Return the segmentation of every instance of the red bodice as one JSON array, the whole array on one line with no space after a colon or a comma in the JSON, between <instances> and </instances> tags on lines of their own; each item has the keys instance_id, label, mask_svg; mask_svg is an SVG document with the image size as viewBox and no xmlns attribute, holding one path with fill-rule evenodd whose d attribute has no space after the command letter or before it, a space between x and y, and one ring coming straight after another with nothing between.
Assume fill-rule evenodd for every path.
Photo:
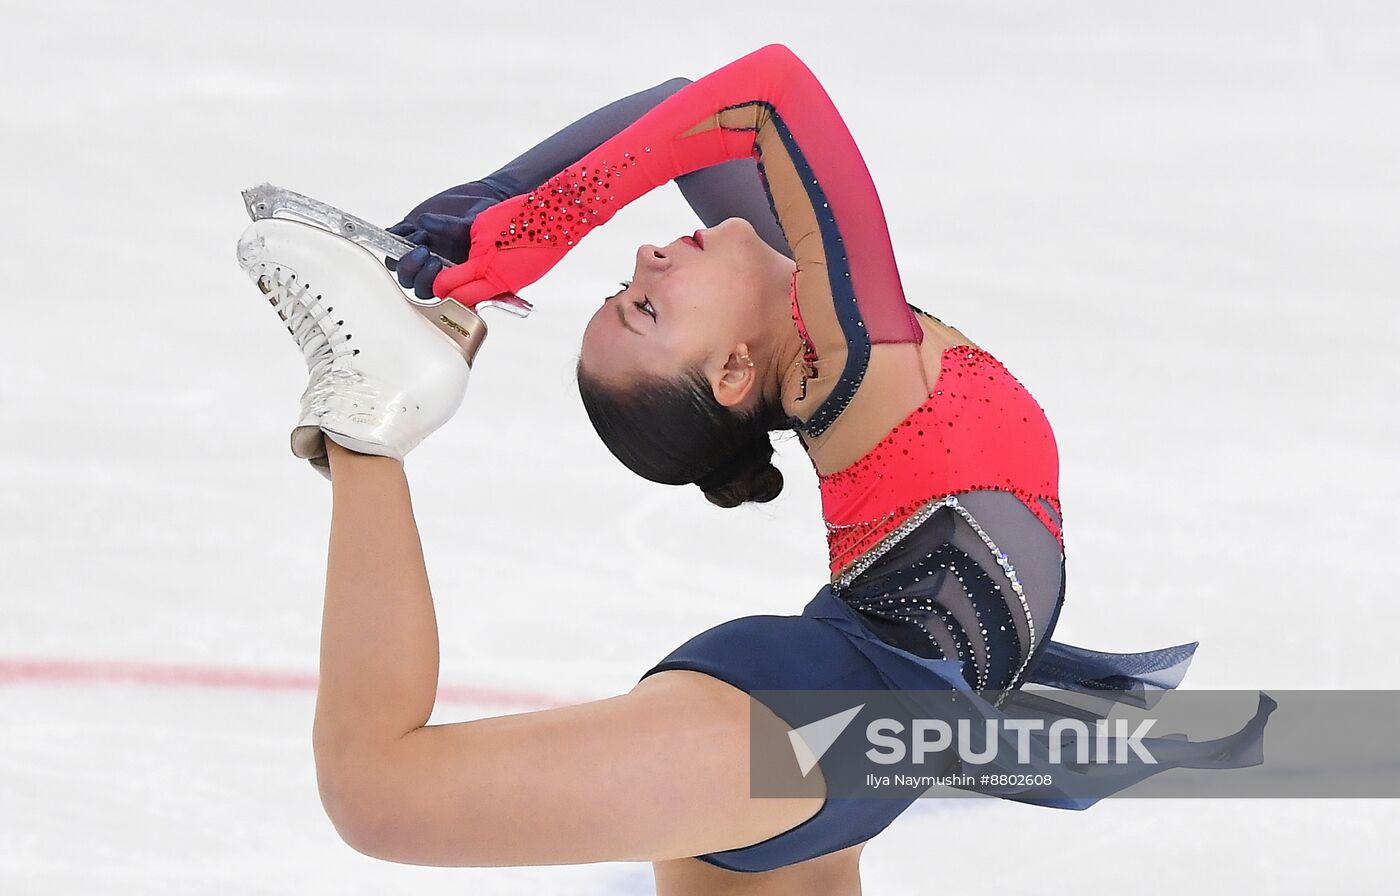
<instances>
[{"instance_id":1,"label":"red bodice","mask_svg":"<svg viewBox=\"0 0 1400 896\"><path fill-rule=\"evenodd\" d=\"M948 495L983 489L1010 491L1062 542L1058 493L1058 452L1051 427L1037 402L1000 362L984 349L964 345L947 348L941 356L941 371L932 395L854 464L840 471L819 477L833 577L892 532L925 503Z\"/></svg>"}]
</instances>

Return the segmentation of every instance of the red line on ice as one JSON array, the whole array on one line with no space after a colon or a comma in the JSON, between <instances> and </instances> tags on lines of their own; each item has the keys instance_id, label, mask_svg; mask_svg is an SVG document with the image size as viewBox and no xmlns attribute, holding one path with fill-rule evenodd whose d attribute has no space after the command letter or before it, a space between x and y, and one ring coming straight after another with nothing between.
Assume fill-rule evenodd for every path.
<instances>
[{"instance_id":1,"label":"red line on ice","mask_svg":"<svg viewBox=\"0 0 1400 896\"><path fill-rule=\"evenodd\" d=\"M214 689L235 688L269 691L315 691L318 683L317 674L230 667L143 663L133 661L0 658L0 685L22 683L68 684L119 683L160 686L181 686ZM572 702L549 694L489 688L439 685L437 699L443 702L536 709L567 705Z\"/></svg>"}]
</instances>

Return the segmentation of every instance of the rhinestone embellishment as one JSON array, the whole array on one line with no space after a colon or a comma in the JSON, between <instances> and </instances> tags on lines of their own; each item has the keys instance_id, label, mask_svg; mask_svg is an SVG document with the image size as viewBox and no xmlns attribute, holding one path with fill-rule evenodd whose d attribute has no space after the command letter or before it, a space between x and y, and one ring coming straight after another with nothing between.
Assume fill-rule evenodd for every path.
<instances>
[{"instance_id":1,"label":"rhinestone embellishment","mask_svg":"<svg viewBox=\"0 0 1400 896\"><path fill-rule=\"evenodd\" d=\"M573 245L595 227L605 222L615 210L616 197L612 191L638 162L632 153L624 152L621 164L602 162L591 166L585 165L570 166L521 198L519 210L499 232L494 247L501 249L522 245Z\"/></svg>"},{"instance_id":2,"label":"rhinestone embellishment","mask_svg":"<svg viewBox=\"0 0 1400 896\"><path fill-rule=\"evenodd\" d=\"M994 704L998 707L1015 688L1027 666L1036 646L1035 624L1020 580L1009 556L1001 550L973 514L953 494L927 502L876 545L843 570L832 581L833 593L857 608L868 611L865 601L852 602L842 593L878 560L942 508L951 508L968 524L1004 574L1016 598L1027 625L1028 643L1023 650L1020 664ZM990 644L984 664L979 667L977 689L984 690L988 684L986 669L990 667ZM931 600L915 601L911 607L930 612L935 606ZM950 568L966 594L967 588L963 576L955 567ZM908 598L891 596L887 600L902 604L907 604ZM891 611L878 607L869 607L882 616ZM987 632L984 626L981 630L985 645ZM966 659L959 648L958 660ZM992 582L999 593L1002 587Z\"/></svg>"}]
</instances>

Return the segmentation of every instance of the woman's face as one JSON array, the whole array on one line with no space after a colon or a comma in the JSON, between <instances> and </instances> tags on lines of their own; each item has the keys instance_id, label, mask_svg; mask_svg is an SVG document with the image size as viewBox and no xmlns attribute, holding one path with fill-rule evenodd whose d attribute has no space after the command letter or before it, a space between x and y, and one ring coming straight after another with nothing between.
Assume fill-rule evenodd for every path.
<instances>
[{"instance_id":1,"label":"woman's face","mask_svg":"<svg viewBox=\"0 0 1400 896\"><path fill-rule=\"evenodd\" d=\"M774 259L787 263L790 277L791 262L767 246L744 218L729 218L715 227L697 232L698 239L684 236L663 247L644 245L639 248L630 284L604 301L585 329L580 358L590 375L623 387L647 376L673 378L694 365L706 370L722 365L740 343L752 345L770 314L763 313L764 303L772 301L775 282L781 289L783 272Z\"/></svg>"}]
</instances>

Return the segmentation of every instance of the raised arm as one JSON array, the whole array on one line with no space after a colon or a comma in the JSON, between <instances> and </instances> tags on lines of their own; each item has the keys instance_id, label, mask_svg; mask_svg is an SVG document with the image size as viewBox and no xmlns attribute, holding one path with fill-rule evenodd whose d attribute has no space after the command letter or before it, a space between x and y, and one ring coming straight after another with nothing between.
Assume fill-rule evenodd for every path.
<instances>
[{"instance_id":1,"label":"raised arm","mask_svg":"<svg viewBox=\"0 0 1400 896\"><path fill-rule=\"evenodd\" d=\"M922 341L922 331L906 303L878 194L857 146L827 93L809 69L788 48L774 43L749 54L681 89L581 159L533 189L482 211L472 226L471 252L465 263L437 275L433 292L471 306L486 299L513 295L540 278L593 229L611 219L622 207L671 179L730 160L756 157L770 205L797 262L796 295L819 356L846 355L842 381L858 384L869 361L872 343ZM831 421L851 396L834 394L813 417L818 427Z\"/></svg>"},{"instance_id":2,"label":"raised arm","mask_svg":"<svg viewBox=\"0 0 1400 896\"><path fill-rule=\"evenodd\" d=\"M691 82L688 78L675 78L613 102L584 116L483 178L446 189L416 205L393 230L403 236L411 236L435 253L454 262L462 262L467 255L468 231L477 214L495 204L535 189L562 169L574 164ZM732 217L745 218L771 247L791 257L791 252L772 213L755 160L750 158L730 161L686 174L676 179L677 187L705 226L710 227ZM455 226L433 227L433 216L451 218Z\"/></svg>"}]
</instances>

